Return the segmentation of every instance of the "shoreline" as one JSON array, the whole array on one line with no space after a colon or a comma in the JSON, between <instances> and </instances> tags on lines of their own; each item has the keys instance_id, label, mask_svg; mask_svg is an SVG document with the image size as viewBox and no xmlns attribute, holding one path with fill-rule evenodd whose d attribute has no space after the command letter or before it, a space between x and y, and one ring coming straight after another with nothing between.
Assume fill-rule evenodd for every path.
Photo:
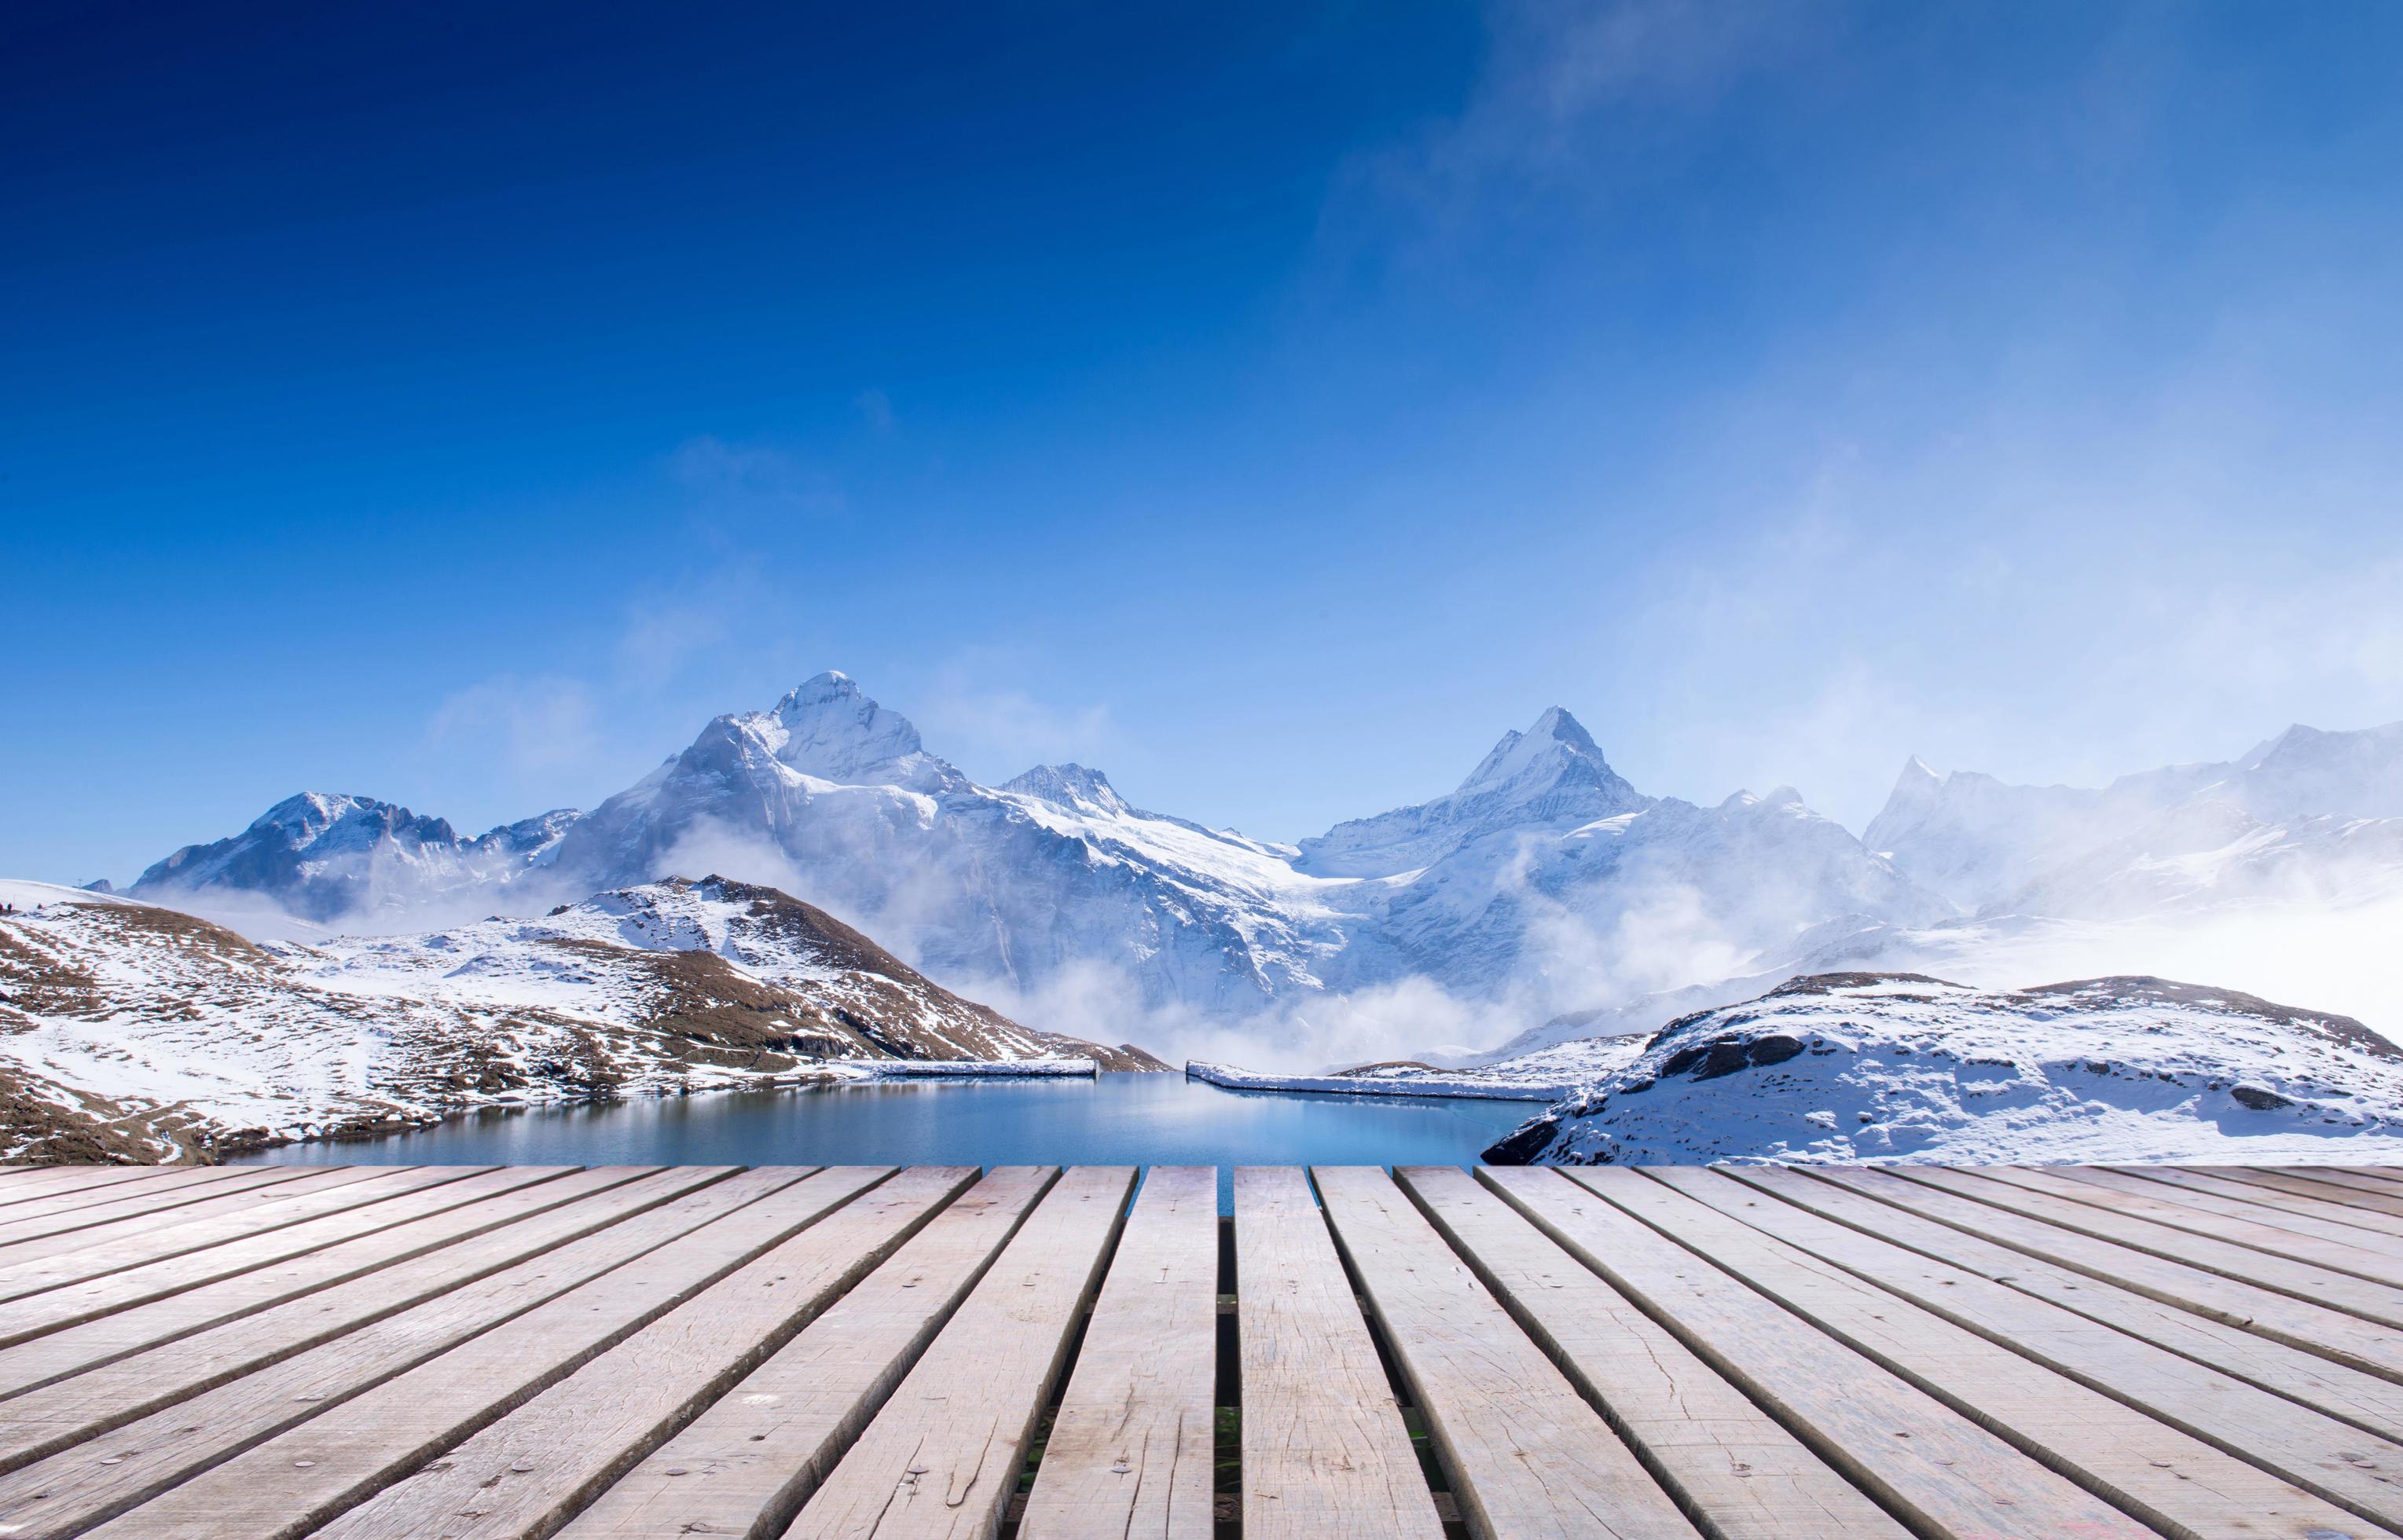
<instances>
[{"instance_id":1,"label":"shoreline","mask_svg":"<svg viewBox=\"0 0 2403 1540\"><path fill-rule=\"evenodd\" d=\"M1429 1075L1409 1079L1265 1075L1202 1061L1188 1061L1185 1076L1227 1089L1507 1101L1551 1103L1581 1091L1583 1083L1557 1084L1521 1083L1466 1075Z\"/></svg>"}]
</instances>

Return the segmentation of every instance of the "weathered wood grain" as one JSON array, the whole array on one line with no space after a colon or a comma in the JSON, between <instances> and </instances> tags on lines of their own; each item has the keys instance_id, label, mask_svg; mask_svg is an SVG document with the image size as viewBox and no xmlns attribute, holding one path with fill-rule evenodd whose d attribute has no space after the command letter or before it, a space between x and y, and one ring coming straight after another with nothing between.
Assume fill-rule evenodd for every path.
<instances>
[{"instance_id":1,"label":"weathered wood grain","mask_svg":"<svg viewBox=\"0 0 2403 1540\"><path fill-rule=\"evenodd\" d=\"M0 1522L16 1523L23 1533L76 1533L251 1445L334 1408L366 1389L720 1219L796 1181L802 1172L791 1168L733 1172L732 1169L679 1167L643 1180L643 1185L673 1189L683 1196L600 1231L150 1414L102 1436L59 1451L0 1479Z\"/></svg>"},{"instance_id":2,"label":"weathered wood grain","mask_svg":"<svg viewBox=\"0 0 2403 1540\"><path fill-rule=\"evenodd\" d=\"M1650 1168L1646 1174L1713 1210L1997 1345L2353 1514L2386 1526L2403 1522L2403 1447L2225 1373L1963 1269L1930 1259L1879 1238L1868 1236L1705 1169ZM1968 1400L1969 1378L1953 1380L1963 1408L1993 1411L1994 1397ZM2303 1514L2305 1531L2327 1515ZM2022 1375L2031 1386L2042 1386L2041 1376ZM1875 1297L1857 1295L1874 1312Z\"/></svg>"},{"instance_id":3,"label":"weathered wood grain","mask_svg":"<svg viewBox=\"0 0 2403 1540\"><path fill-rule=\"evenodd\" d=\"M1771 1297L1789 1311L2149 1525L2212 1540L2275 1535L2290 1540L2318 1540L2357 1526L2356 1515L2049 1368L1674 1190L1657 1176L1621 1167L1577 1171L1577 1180ZM1801 1223L1826 1225L1789 1208ZM1970 1285L1983 1283L1952 1269Z\"/></svg>"},{"instance_id":4,"label":"weathered wood grain","mask_svg":"<svg viewBox=\"0 0 2403 1540\"><path fill-rule=\"evenodd\" d=\"M184 1223L162 1223L156 1236L90 1247L0 1269L0 1302L11 1303L0 1324L0 1342L13 1341L64 1319L83 1319L87 1301L108 1301L103 1308L118 1308L156 1282L171 1288L305 1251L409 1218L460 1200L460 1190L478 1196L560 1174L570 1168L410 1167L370 1179L267 1204L268 1213L243 1212ZM69 1296L57 1293L68 1284L79 1285Z\"/></svg>"},{"instance_id":5,"label":"weathered wood grain","mask_svg":"<svg viewBox=\"0 0 2403 1540\"><path fill-rule=\"evenodd\" d=\"M1490 1167L1479 1173L1576 1257L1641 1306L1714 1369L1737 1385L1826 1460L1921 1533L1958 1540L2094 1540L2151 1535L2152 1531L1956 1411L1551 1169Z\"/></svg>"},{"instance_id":6,"label":"weathered wood grain","mask_svg":"<svg viewBox=\"0 0 2403 1540\"><path fill-rule=\"evenodd\" d=\"M549 1533L597 1491L819 1315L825 1307L873 1269L977 1177L973 1167L915 1167L873 1188L660 1317L405 1479L388 1487L316 1532L321 1540L381 1540L395 1535L438 1534L449 1540L489 1540Z\"/></svg>"},{"instance_id":7,"label":"weathered wood grain","mask_svg":"<svg viewBox=\"0 0 2403 1540\"><path fill-rule=\"evenodd\" d=\"M246 1213L270 1199L281 1200L357 1184L374 1176L372 1168L335 1167L313 1172L301 1168L235 1168L241 1175L203 1187L182 1187L86 1207L0 1228L10 1234L0 1240L0 1268L105 1245L116 1246L116 1259L127 1261L142 1256L144 1244L175 1225ZM146 1186L136 1192L153 1193Z\"/></svg>"},{"instance_id":8,"label":"weathered wood grain","mask_svg":"<svg viewBox=\"0 0 2403 1540\"><path fill-rule=\"evenodd\" d=\"M1907 1179L1893 1170L1815 1168L1812 1176L2004 1246L2028 1256L2324 1357L2352 1369L2403 1383L2403 1330L2174 1259L2046 1222L2026 1213L1977 1200L1929 1181Z\"/></svg>"},{"instance_id":9,"label":"weathered wood grain","mask_svg":"<svg viewBox=\"0 0 2403 1540\"><path fill-rule=\"evenodd\" d=\"M1018 1532L1020 1540L1119 1540L1136 1534L1164 1540L1208 1540L1214 1532L1213 1480L1218 1243L1215 1169L1209 1167L1154 1167L1147 1173L1098 1297Z\"/></svg>"},{"instance_id":10,"label":"weathered wood grain","mask_svg":"<svg viewBox=\"0 0 2403 1540\"><path fill-rule=\"evenodd\" d=\"M1412 1167L1396 1173L1424 1205L1430 1219L1509 1309L1516 1321L1611 1422L1688 1512L1701 1516L1717 1540L1838 1540L1838 1536L1901 1540L1909 1532L1604 1281L1544 1235L1522 1214L1458 1167Z\"/></svg>"},{"instance_id":11,"label":"weathered wood grain","mask_svg":"<svg viewBox=\"0 0 2403 1540\"><path fill-rule=\"evenodd\" d=\"M2403 1218L2382 1214L2372 1209L2346 1202L2320 1184L2291 1181L2266 1174L2261 1180L2235 1180L2208 1172L2165 1167L2116 1167L2099 1168L2108 1174L2180 1194L2222 1200L2203 1205L2205 1212L2232 1214L2350 1244L2366 1244L2388 1256L2403 1256ZM2373 1232L2374 1241L2361 1237L2363 1231Z\"/></svg>"},{"instance_id":12,"label":"weathered wood grain","mask_svg":"<svg viewBox=\"0 0 2403 1540\"><path fill-rule=\"evenodd\" d=\"M830 1168L772 1192L333 1408L183 1482L93 1532L118 1540L132 1536L295 1540L453 1446L787 1237L818 1220L889 1173L889 1168Z\"/></svg>"},{"instance_id":13,"label":"weathered wood grain","mask_svg":"<svg viewBox=\"0 0 2403 1540\"><path fill-rule=\"evenodd\" d=\"M1247 1540L1375 1540L1441 1535L1441 1527L1389 1382L1305 1174L1291 1167L1238 1167L1234 1178L1242 1418L1243 1524Z\"/></svg>"},{"instance_id":14,"label":"weathered wood grain","mask_svg":"<svg viewBox=\"0 0 2403 1540\"><path fill-rule=\"evenodd\" d=\"M1899 1177L2122 1247L2141 1251L2396 1328L2403 1328L2403 1290L2137 1215L2066 1198L2010 1178L2020 1174L1993 1167L1968 1171L1929 1166L1892 1168Z\"/></svg>"},{"instance_id":15,"label":"weathered wood grain","mask_svg":"<svg viewBox=\"0 0 2403 1540\"><path fill-rule=\"evenodd\" d=\"M646 1176L642 1168L597 1168L548 1186L524 1191L560 1199L555 1206L464 1241L326 1289L77 1370L76 1366L96 1350L77 1337L116 1321L120 1326L108 1335L112 1348L128 1339L117 1316L22 1344L18 1373L38 1373L27 1360L44 1352L61 1367L37 1388L0 1400L0 1470L9 1469L402 1311L679 1196L708 1179L698 1167ZM188 1297L178 1297L144 1309L182 1308Z\"/></svg>"},{"instance_id":16,"label":"weathered wood grain","mask_svg":"<svg viewBox=\"0 0 2403 1540\"><path fill-rule=\"evenodd\" d=\"M1077 1167L1062 1176L869 1425L806 1504L786 1534L828 1539L987 1536L993 1533L1018 1482L1020 1468L1081 1313L1100 1276L1135 1174L1129 1167Z\"/></svg>"},{"instance_id":17,"label":"weathered wood grain","mask_svg":"<svg viewBox=\"0 0 2403 1540\"><path fill-rule=\"evenodd\" d=\"M2350 1172L2318 1168L2286 1169L2234 1167L2199 1167L2190 1169L2277 1190L2316 1197L2326 1200L2392 1216L2403 1217L2403 1194L2385 1184L2361 1178Z\"/></svg>"},{"instance_id":18,"label":"weathered wood grain","mask_svg":"<svg viewBox=\"0 0 2403 1540\"><path fill-rule=\"evenodd\" d=\"M1809 1211L2056 1305L2305 1404L2386 1439L2403 1439L2403 1385L2356 1370L2219 1318L2171 1304L1878 1201L1858 1191L1785 1167L1726 1168L1725 1174Z\"/></svg>"},{"instance_id":19,"label":"weathered wood grain","mask_svg":"<svg viewBox=\"0 0 2403 1540\"><path fill-rule=\"evenodd\" d=\"M0 1189L0 1205L9 1205L29 1200L63 1194L88 1193L124 1184L151 1180L192 1168L107 1166L49 1166L16 1168L18 1173Z\"/></svg>"},{"instance_id":20,"label":"weathered wood grain","mask_svg":"<svg viewBox=\"0 0 2403 1540\"><path fill-rule=\"evenodd\" d=\"M2186 1189L2165 1192L2161 1185L2090 1168L2039 1169L2000 1167L1981 1169L1980 1175L2081 1202L2114 1215L2130 1216L2391 1286L2403 1284L2403 1249L2390 1255L2383 1237L2354 1229L2350 1235L2322 1235L2320 1230L2344 1231L2350 1227L2326 1226L2303 1216Z\"/></svg>"},{"instance_id":21,"label":"weathered wood grain","mask_svg":"<svg viewBox=\"0 0 2403 1540\"><path fill-rule=\"evenodd\" d=\"M2273 1172L2279 1174L2342 1187L2351 1193L2370 1194L2393 1198L2403 1198L2403 1181L2392 1173L2395 1169L2354 1166L2339 1167L2291 1165L2263 1168L2230 1167L2212 1169L2232 1173L2255 1170Z\"/></svg>"},{"instance_id":22,"label":"weathered wood grain","mask_svg":"<svg viewBox=\"0 0 2403 1540\"><path fill-rule=\"evenodd\" d=\"M285 1243L292 1231L279 1231L98 1278L9 1306L0 1356L0 1392L28 1389L50 1378L344 1281L510 1221L576 1194L543 1191L566 1172L561 1168L505 1168L373 1205L371 1222L357 1213L331 1215L293 1229L326 1228L303 1245ZM57 1338L66 1327L82 1327L70 1338Z\"/></svg>"},{"instance_id":23,"label":"weathered wood grain","mask_svg":"<svg viewBox=\"0 0 2403 1540\"><path fill-rule=\"evenodd\" d=\"M255 1179L263 1172L269 1180L288 1180L318 1171L340 1170L345 1168L251 1167L177 1167L147 1182L86 1191L72 1191L0 1206L0 1243L54 1232L55 1228L96 1223L149 1208L172 1207L211 1196L213 1186L246 1177Z\"/></svg>"},{"instance_id":24,"label":"weathered wood grain","mask_svg":"<svg viewBox=\"0 0 2403 1540\"><path fill-rule=\"evenodd\" d=\"M991 1172L790 1342L598 1496L563 1533L573 1540L682 1540L690 1535L780 1534L818 1483L878 1410L1059 1173L1051 1167L1001 1167Z\"/></svg>"},{"instance_id":25,"label":"weathered wood grain","mask_svg":"<svg viewBox=\"0 0 2403 1540\"><path fill-rule=\"evenodd\" d=\"M1463 1511L1474 1532L1494 1537L1606 1537L1610 1540L1694 1540L1696 1529L1595 1410L1509 1316L1381 1167L1317 1167L1313 1172L1330 1223L1419 1408Z\"/></svg>"}]
</instances>

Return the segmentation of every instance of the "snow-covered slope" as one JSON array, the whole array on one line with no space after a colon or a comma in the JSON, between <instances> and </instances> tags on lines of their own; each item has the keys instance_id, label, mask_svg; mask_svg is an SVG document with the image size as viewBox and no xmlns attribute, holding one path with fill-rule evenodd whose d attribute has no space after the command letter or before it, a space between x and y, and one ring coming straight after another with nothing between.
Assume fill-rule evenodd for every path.
<instances>
[{"instance_id":1,"label":"snow-covered slope","mask_svg":"<svg viewBox=\"0 0 2403 1540\"><path fill-rule=\"evenodd\" d=\"M1587 1004L1597 981L1624 967L1649 988L1785 958L1798 936L1832 922L1920 924L1952 911L1785 790L1705 807L1640 795L1611 769L1585 728L1557 707L1504 737L1455 791L1433 801L1340 825L1296 849L1132 807L1097 770L1042 765L997 787L980 785L926 749L912 724L831 672L806 682L766 711L720 716L651 774L586 815L554 815L558 838L521 852L496 834L464 842L375 803L348 813L353 828L285 837L290 803L241 838L155 867L138 890L189 901L239 889L318 915L412 892L479 897L504 912L682 873L733 869L764 876L861 923L934 976L1026 1000L1098 975L1113 981L1114 1008L1281 1026L1324 995L1424 978L1464 999L1549 1006Z\"/></svg>"},{"instance_id":2,"label":"snow-covered slope","mask_svg":"<svg viewBox=\"0 0 2403 1540\"><path fill-rule=\"evenodd\" d=\"M1756 999L1689 1015L1660 1030L1632 1060L1498 1142L1486 1158L1500 1163L1891 1162L2395 1159L2403 1154L2403 1053L2354 1020L2280 1006L2249 995L2146 978L2104 978L2010 992L1983 992L1914 974L1839 974L1797 978Z\"/></svg>"},{"instance_id":3,"label":"snow-covered slope","mask_svg":"<svg viewBox=\"0 0 2403 1540\"><path fill-rule=\"evenodd\" d=\"M489 921L429 933L260 945L174 909L35 884L0 883L0 898L23 911L0 918L0 1158L159 1158L183 1147L225 1147L414 1123L474 1105L836 1078L892 1059L1008 1061L1076 1055L1119 1068L1158 1067L1138 1054L1033 1031L936 986L846 925L774 890L715 879L635 885L533 919Z\"/></svg>"},{"instance_id":4,"label":"snow-covered slope","mask_svg":"<svg viewBox=\"0 0 2403 1540\"><path fill-rule=\"evenodd\" d=\"M322 922L364 915L407 916L434 901L468 891L499 895L522 877L546 866L577 812L561 809L464 839L445 821L366 797L303 792L276 804L239 835L205 845L184 846L144 871L131 890L134 895L168 903L227 891L258 896L295 915Z\"/></svg>"}]
</instances>

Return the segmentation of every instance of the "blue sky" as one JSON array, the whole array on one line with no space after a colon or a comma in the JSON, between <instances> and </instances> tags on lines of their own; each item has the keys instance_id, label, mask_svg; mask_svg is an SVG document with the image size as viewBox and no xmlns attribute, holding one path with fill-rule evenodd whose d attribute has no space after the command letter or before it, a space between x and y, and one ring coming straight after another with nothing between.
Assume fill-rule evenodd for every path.
<instances>
[{"instance_id":1,"label":"blue sky","mask_svg":"<svg viewBox=\"0 0 2403 1540\"><path fill-rule=\"evenodd\" d=\"M1639 787L1706 800L1785 781L1857 828L1905 756L2049 781L2235 753L2295 719L2338 728L2403 717L2403 9L2391 6L1805 6L1644 0L1623 6L765 7L8 7L0 31L0 871L59 880L118 877L304 787L378 794L474 828L617 790L723 710L757 707L819 668L844 668L980 778L1069 756L1104 767L1134 801L1282 839L1449 787L1504 728L1566 703Z\"/></svg>"}]
</instances>

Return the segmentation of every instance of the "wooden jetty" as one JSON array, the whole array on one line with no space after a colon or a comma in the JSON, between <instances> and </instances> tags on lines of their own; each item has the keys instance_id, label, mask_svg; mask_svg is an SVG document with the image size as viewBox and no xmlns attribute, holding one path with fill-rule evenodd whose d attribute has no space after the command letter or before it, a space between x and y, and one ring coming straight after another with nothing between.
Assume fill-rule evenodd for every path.
<instances>
[{"instance_id":1,"label":"wooden jetty","mask_svg":"<svg viewBox=\"0 0 2403 1540\"><path fill-rule=\"evenodd\" d=\"M1211 1168L402 1167L0 1168L0 1537L688 1540L688 1536L1229 1540L1585 1537L2326 1540L2403 1534L2403 1172L2371 1168L1239 1168L1227 1219Z\"/></svg>"}]
</instances>

